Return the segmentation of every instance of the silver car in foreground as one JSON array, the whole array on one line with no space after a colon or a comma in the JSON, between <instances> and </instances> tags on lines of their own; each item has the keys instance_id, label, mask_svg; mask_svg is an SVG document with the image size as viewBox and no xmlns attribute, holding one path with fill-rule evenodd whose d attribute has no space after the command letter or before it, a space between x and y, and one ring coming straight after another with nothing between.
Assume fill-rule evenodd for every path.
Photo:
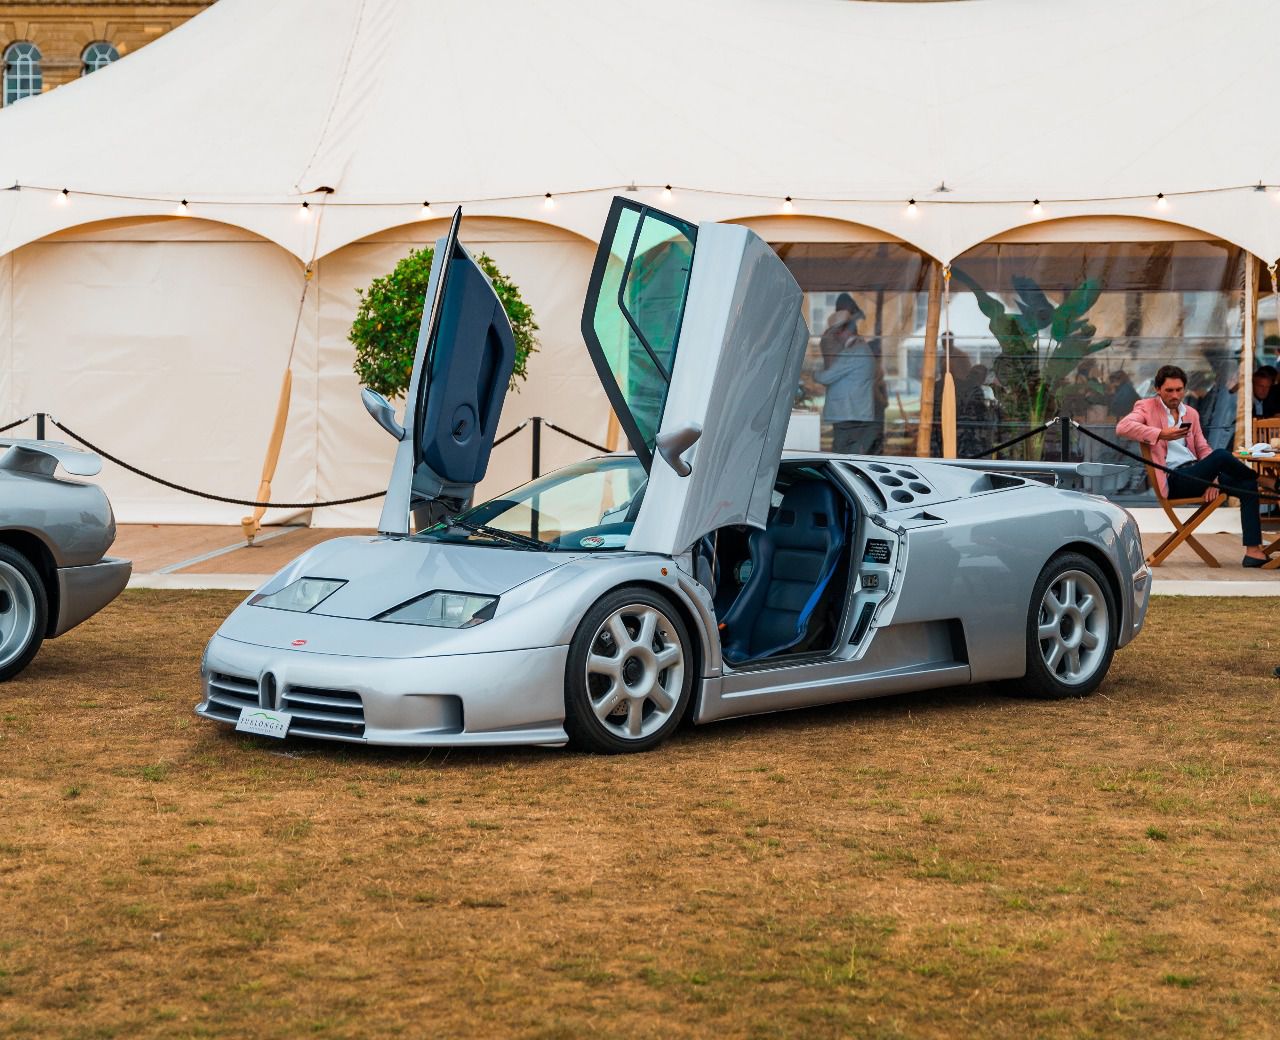
<instances>
[{"instance_id":1,"label":"silver car in foreground","mask_svg":"<svg viewBox=\"0 0 1280 1040\"><path fill-rule=\"evenodd\" d=\"M771 248L746 228L712 223L697 226L619 197L609 212L582 319L587 348L634 452L587 459L470 509L472 490L485 471L514 354L509 324L490 286L452 232L438 243L403 427L387 402L365 391L366 405L399 445L378 535L335 539L304 553L231 613L207 647L198 714L252 732L393 745L574 745L601 752L641 751L657 745L680 724L946 686L998 681L1031 696L1087 695L1103 680L1114 652L1138 633L1148 604L1149 578L1135 525L1126 512L1106 502L1026 479L1009 465L783 453L782 446L807 337L800 288Z\"/></svg>"},{"instance_id":2,"label":"silver car in foreground","mask_svg":"<svg viewBox=\"0 0 1280 1040\"><path fill-rule=\"evenodd\" d=\"M70 476L93 476L102 469L97 455L48 440L0 440L0 682L14 677L31 662L45 639L60 636L109 604L126 587L132 567L129 561L104 556L116 537L115 521L106 494L97 486L55 476L59 465Z\"/></svg>"}]
</instances>

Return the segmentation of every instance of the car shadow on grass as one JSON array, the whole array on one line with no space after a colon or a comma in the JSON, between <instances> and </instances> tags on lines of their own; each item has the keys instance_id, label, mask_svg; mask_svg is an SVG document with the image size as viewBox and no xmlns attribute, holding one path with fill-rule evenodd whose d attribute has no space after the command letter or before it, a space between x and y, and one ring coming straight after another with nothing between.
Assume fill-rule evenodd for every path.
<instances>
[{"instance_id":1,"label":"car shadow on grass","mask_svg":"<svg viewBox=\"0 0 1280 1040\"><path fill-rule=\"evenodd\" d=\"M779 736L811 731L818 737L825 728L834 732L848 726L907 724L916 719L939 722L974 711L1042 710L1045 702L1029 697L1011 696L983 683L797 708L697 725L687 720L673 736L647 755L693 752L715 754L719 748L739 750L742 740L774 741ZM625 762L629 755L607 756L566 747L384 747L292 736L285 741L241 733L219 726L220 738L248 749L265 751L283 757L311 758L402 768L408 766L461 769L548 761L550 756Z\"/></svg>"}]
</instances>

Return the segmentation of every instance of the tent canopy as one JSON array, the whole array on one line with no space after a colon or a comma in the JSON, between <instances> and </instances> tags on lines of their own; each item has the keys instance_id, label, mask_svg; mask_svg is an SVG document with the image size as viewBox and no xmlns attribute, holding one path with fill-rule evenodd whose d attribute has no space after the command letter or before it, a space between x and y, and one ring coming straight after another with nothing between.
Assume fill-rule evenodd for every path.
<instances>
[{"instance_id":1,"label":"tent canopy","mask_svg":"<svg viewBox=\"0 0 1280 1040\"><path fill-rule=\"evenodd\" d=\"M1069 5L996 0L930 4L865 3L845 0L652 0L643 11L589 0L272 0L222 0L204 13L129 58L82 80L0 111L0 183L23 189L0 192L0 255L65 228L116 217L188 214L248 229L308 260L375 233L422 219L424 201L438 214L461 201L467 213L536 219L594 238L611 196L626 187L691 219L729 219L779 213L790 195L794 212L854 221L896 236L945 261L1001 231L1056 217L1113 214L1173 220L1243 246L1266 260L1280 256L1280 148L1257 101L1270 96L1273 42L1280 37L1280 6L1269 0L1077 0Z\"/></svg>"}]
</instances>

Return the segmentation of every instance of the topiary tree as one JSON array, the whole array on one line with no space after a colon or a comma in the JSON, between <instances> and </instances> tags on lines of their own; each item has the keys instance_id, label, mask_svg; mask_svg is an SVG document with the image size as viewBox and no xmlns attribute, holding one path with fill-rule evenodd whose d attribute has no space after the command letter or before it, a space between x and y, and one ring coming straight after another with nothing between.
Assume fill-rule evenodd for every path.
<instances>
[{"instance_id":1,"label":"topiary tree","mask_svg":"<svg viewBox=\"0 0 1280 1040\"><path fill-rule=\"evenodd\" d=\"M353 368L362 384L392 400L404 395L409 385L433 256L434 248L426 247L412 252L398 263L391 274L374 279L366 291L358 289L360 303L348 337L357 349ZM515 284L501 273L491 258L482 252L474 258L490 280L511 322L515 341L515 360L510 386L518 391L517 381L527 378L527 357L538 348L535 334L538 329L532 310L523 300Z\"/></svg>"}]
</instances>

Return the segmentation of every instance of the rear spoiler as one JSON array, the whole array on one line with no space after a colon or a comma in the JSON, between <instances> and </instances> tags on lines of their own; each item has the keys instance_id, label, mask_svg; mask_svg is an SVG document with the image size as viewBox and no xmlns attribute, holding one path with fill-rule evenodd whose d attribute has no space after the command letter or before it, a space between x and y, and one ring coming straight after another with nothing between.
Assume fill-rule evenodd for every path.
<instances>
[{"instance_id":1,"label":"rear spoiler","mask_svg":"<svg viewBox=\"0 0 1280 1040\"><path fill-rule=\"evenodd\" d=\"M1056 483L1062 477L1087 477L1092 478L1122 475L1129 472L1129 466L1089 461L1066 462L1007 461L982 459L948 459L930 458L928 462L987 472L1029 477L1044 476L1052 477Z\"/></svg>"},{"instance_id":2,"label":"rear spoiler","mask_svg":"<svg viewBox=\"0 0 1280 1040\"><path fill-rule=\"evenodd\" d=\"M102 470L102 460L97 454L60 442L44 440L0 438L0 470L48 476L53 476L59 465L70 475L88 477L96 475Z\"/></svg>"}]
</instances>

